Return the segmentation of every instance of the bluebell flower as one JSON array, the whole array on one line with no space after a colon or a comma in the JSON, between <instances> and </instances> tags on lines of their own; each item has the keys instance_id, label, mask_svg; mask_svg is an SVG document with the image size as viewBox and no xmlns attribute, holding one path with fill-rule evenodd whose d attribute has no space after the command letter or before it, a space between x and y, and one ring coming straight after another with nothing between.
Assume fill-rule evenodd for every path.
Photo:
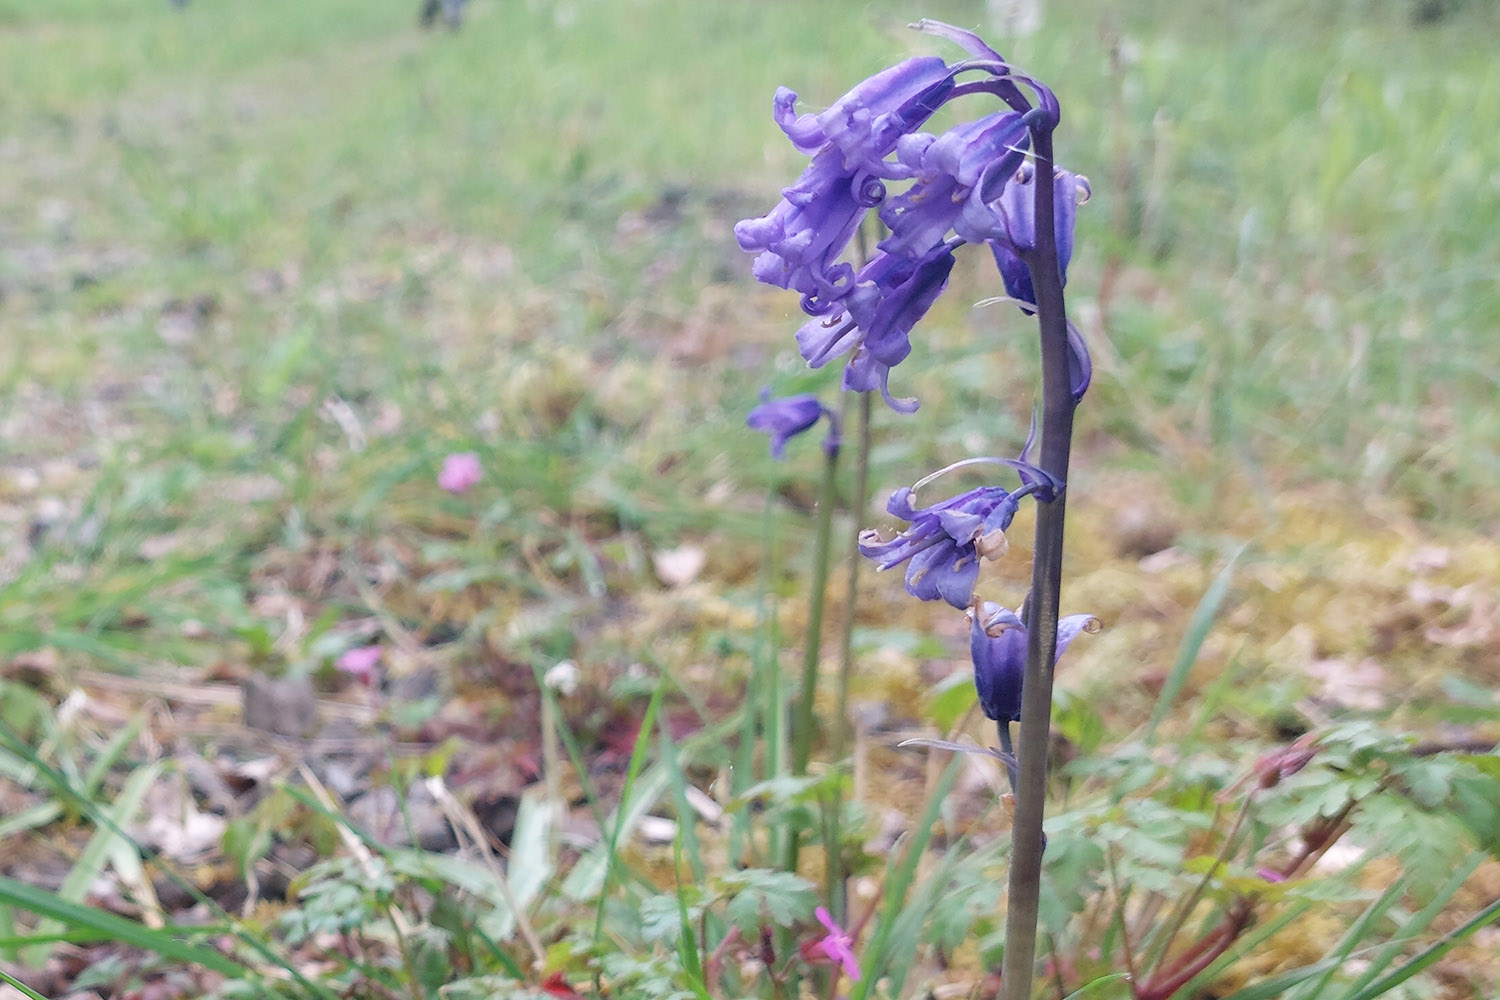
<instances>
[{"instance_id":1,"label":"bluebell flower","mask_svg":"<svg viewBox=\"0 0 1500 1000\"><path fill-rule=\"evenodd\" d=\"M918 57L903 61L861 82L821 113L795 115L796 92L779 87L773 99L773 117L797 149L809 156L831 145L842 153L846 169L881 174L884 160L901 136L919 127L942 103L954 85L952 69L938 57Z\"/></svg>"},{"instance_id":2,"label":"bluebell flower","mask_svg":"<svg viewBox=\"0 0 1500 1000\"><path fill-rule=\"evenodd\" d=\"M1035 247L1034 167L1028 163L1021 168L1012 182L1006 185L994 209L994 233L988 241L1008 295L1017 301L1028 314L1034 311L1035 297L1030 271L1019 255ZM1076 209L1092 195L1087 178L1059 168L1054 168L1054 216L1059 268L1064 286L1073 249Z\"/></svg>"},{"instance_id":3,"label":"bluebell flower","mask_svg":"<svg viewBox=\"0 0 1500 1000\"><path fill-rule=\"evenodd\" d=\"M922 133L909 136L897 144L896 157L915 180L905 191L883 202L878 215L892 232L879 246L888 252L919 256L945 239L950 230L971 243L982 241L989 232L968 233L961 220L968 214L988 221L994 214L982 205L971 209L970 203L985 198L984 191L997 198L1008 180L1015 176L1025 156L1029 136L1021 113L999 112L960 125L938 137Z\"/></svg>"},{"instance_id":4,"label":"bluebell flower","mask_svg":"<svg viewBox=\"0 0 1500 1000\"><path fill-rule=\"evenodd\" d=\"M821 404L815 395L807 394L771 400L768 388L761 391L762 402L750 411L746 419L746 426L769 436L771 455L776 460L784 459L786 445L789 440L813 427L825 415L829 418L830 429L823 446L827 453L836 454L840 444L837 416Z\"/></svg>"},{"instance_id":5,"label":"bluebell flower","mask_svg":"<svg viewBox=\"0 0 1500 1000\"><path fill-rule=\"evenodd\" d=\"M735 235L742 249L758 253L752 269L758 281L801 292L809 312L817 308L815 302L835 302L849 289L854 272L850 265L838 262L868 207L869 199L883 196L883 188L864 190L841 166L842 156L831 147L817 154L796 184L784 189L782 199L765 217L743 220L735 226Z\"/></svg>"},{"instance_id":6,"label":"bluebell flower","mask_svg":"<svg viewBox=\"0 0 1500 1000\"><path fill-rule=\"evenodd\" d=\"M1060 485L1047 473L1018 459L971 459L954 465L950 469L980 461L1010 465L1021 473L1023 487L1012 492L999 486L982 486L920 509L913 504L914 491L932 480L933 475L915 487L898 489L887 503L888 512L909 523L906 529L887 541L872 529L861 532L857 544L862 555L877 560L877 570L886 570L906 561L905 587L911 595L921 600L942 599L959 610L970 607L981 558L999 558L1009 545L1004 535L1026 495L1048 503L1060 492Z\"/></svg>"},{"instance_id":7,"label":"bluebell flower","mask_svg":"<svg viewBox=\"0 0 1500 1000\"><path fill-rule=\"evenodd\" d=\"M901 176L900 170L885 163L900 138L919 127L940 105L953 84L952 74L943 60L933 57L908 60L864 81L821 114L794 116L795 93L781 87L772 102L776 120L799 150L812 155L812 161L796 184L784 190L782 199L766 216L740 221L734 230L741 249L759 254L752 270L759 281L802 292L804 309L817 316L838 309L837 302L851 287L853 268L838 261L865 212L886 196L882 177Z\"/></svg>"},{"instance_id":8,"label":"bluebell flower","mask_svg":"<svg viewBox=\"0 0 1500 1000\"><path fill-rule=\"evenodd\" d=\"M970 647L975 683L981 706L987 718L1002 722L1018 721L1020 717L1023 682L1027 657L1028 629L1019 614L987 600L969 612L971 627ZM1096 632L1100 626L1097 618L1088 614L1066 616L1058 621L1054 666L1073 639L1083 632Z\"/></svg>"},{"instance_id":9,"label":"bluebell flower","mask_svg":"<svg viewBox=\"0 0 1500 1000\"><path fill-rule=\"evenodd\" d=\"M822 112L796 114L796 92L780 87L773 100L773 117L796 148L811 158L804 172L766 216L739 221L734 230L741 249L757 255L752 271L758 280L800 293L802 308L811 318L796 335L801 353L813 368L849 353L843 384L849 390L880 391L889 405L901 412L915 412L916 400L894 398L889 391L890 370L910 353L910 333L946 287L956 249L966 243L991 245L1008 295L1028 304L1035 296L1022 258L1034 244L1032 168L1025 160L1032 130L1055 127L1060 114L1054 93L1036 81L1012 71L1001 56L973 33L939 22L923 21L915 26L959 45L972 57L952 64L934 57L908 59L863 81ZM1007 107L934 136L918 131L934 112L951 100L972 94L999 98ZM1085 180L1061 170L1056 174L1058 240L1064 277L1071 254L1074 212L1088 189ZM875 210L891 232L860 271L843 258L866 213ZM1077 340L1073 368L1075 396L1088 384L1088 360ZM911 181L905 189L887 198L887 181Z\"/></svg>"},{"instance_id":10,"label":"bluebell flower","mask_svg":"<svg viewBox=\"0 0 1500 1000\"><path fill-rule=\"evenodd\" d=\"M853 391L879 390L889 405L900 412L915 412L917 405L914 399L896 399L890 395L888 384L889 371L910 353L909 333L944 290L955 261L950 248L941 245L926 256L916 260L880 251L859 271L854 288L843 300L843 309L835 315L813 318L799 330L796 337L801 353L811 367L817 368L852 349L856 352L845 370L844 388Z\"/></svg>"}]
</instances>

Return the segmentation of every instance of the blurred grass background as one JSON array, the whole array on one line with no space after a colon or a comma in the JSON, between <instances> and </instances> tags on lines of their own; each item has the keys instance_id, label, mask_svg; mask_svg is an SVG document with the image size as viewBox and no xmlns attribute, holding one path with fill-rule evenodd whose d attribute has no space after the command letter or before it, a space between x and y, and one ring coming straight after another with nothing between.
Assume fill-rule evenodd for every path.
<instances>
[{"instance_id":1,"label":"blurred grass background","mask_svg":"<svg viewBox=\"0 0 1500 1000\"><path fill-rule=\"evenodd\" d=\"M0 658L39 654L67 666L316 661L318 630L371 614L370 588L383 597L381 625L504 659L613 658L599 629L615 601L659 589L650 555L688 542L708 550L707 578L740 607L753 587L763 483L780 482L794 542L817 460L809 447L778 468L741 422L759 387L832 389L837 372L806 373L794 352L795 302L753 283L729 227L765 211L801 166L768 114L778 83L819 107L883 64L943 46L904 27L919 15L979 26L982 3L475 0L461 33L417 31L414 4L275 0L256 4L0 1ZM1079 418L1072 598L1113 629L1078 660L1080 683L1110 686L1165 668L1182 622L1233 541L1259 541L1218 661L1237 648L1256 667L1375 655L1437 688L1445 668L1500 680L1494 631L1436 645L1422 630L1481 623L1495 588L1499 518L1500 184L1492 134L1500 113L1500 12L1479 0L1422 6L1405 0L1078 2L1052 5L1038 35L995 44L1058 91L1065 110L1059 156L1094 181L1069 282L1074 316L1095 349L1098 376ZM965 263L892 387L924 401L916 418L879 415L873 483L884 491L970 453L1013 453L1024 435L1036 376L1029 327L998 307L972 308L999 284L978 258ZM894 623L930 630L930 609L881 610L898 581L874 581L866 642L904 664L958 650L899 642ZM442 496L431 484L443 454L479 451L487 478L471 497ZM662 656L690 660L727 620L698 609ZM1311 682L1293 670L1250 715L1273 718ZM1000 571L1016 603L1025 559ZM1185 555L1141 567L1141 557L1164 549Z\"/></svg>"}]
</instances>

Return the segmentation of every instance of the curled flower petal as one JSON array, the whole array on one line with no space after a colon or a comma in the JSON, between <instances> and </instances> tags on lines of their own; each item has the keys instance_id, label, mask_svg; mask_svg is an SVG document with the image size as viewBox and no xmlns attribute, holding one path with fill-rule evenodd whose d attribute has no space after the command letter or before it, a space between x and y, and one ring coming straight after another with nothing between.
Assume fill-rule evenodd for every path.
<instances>
[{"instance_id":1,"label":"curled flower petal","mask_svg":"<svg viewBox=\"0 0 1500 1000\"><path fill-rule=\"evenodd\" d=\"M883 158L898 135L916 128L933 112L924 105L942 97L933 88L944 90L952 85L948 65L938 57L917 57L900 62L861 82L821 113L795 115L796 93L784 87L778 89L773 100L774 119L799 151L811 155L830 143L838 147L851 167Z\"/></svg>"},{"instance_id":2,"label":"curled flower petal","mask_svg":"<svg viewBox=\"0 0 1500 1000\"><path fill-rule=\"evenodd\" d=\"M841 168L839 153L827 148L818 154L795 185L784 190L782 199L767 216L739 221L734 231L742 250L759 253L753 272L759 281L831 300L841 297L840 285L852 276L852 267L837 264L837 259L846 247L867 207L861 203L855 178Z\"/></svg>"},{"instance_id":3,"label":"curled flower petal","mask_svg":"<svg viewBox=\"0 0 1500 1000\"><path fill-rule=\"evenodd\" d=\"M936 20L924 18L911 25L916 30L944 38L956 44L978 58L1004 63L1004 59L973 32Z\"/></svg>"},{"instance_id":4,"label":"curled flower petal","mask_svg":"<svg viewBox=\"0 0 1500 1000\"><path fill-rule=\"evenodd\" d=\"M890 366L880 362L867 352L858 351L845 368L842 384L843 390L855 392L879 391L887 405L894 411L908 415L917 411L920 403L913 397L893 397L889 389Z\"/></svg>"}]
</instances>

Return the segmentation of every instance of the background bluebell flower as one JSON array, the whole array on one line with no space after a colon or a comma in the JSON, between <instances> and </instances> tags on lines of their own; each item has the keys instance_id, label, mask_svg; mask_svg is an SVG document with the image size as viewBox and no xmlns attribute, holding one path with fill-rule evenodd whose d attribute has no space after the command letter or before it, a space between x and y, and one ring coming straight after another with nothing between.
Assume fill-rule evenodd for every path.
<instances>
[{"instance_id":1,"label":"background bluebell flower","mask_svg":"<svg viewBox=\"0 0 1500 1000\"><path fill-rule=\"evenodd\" d=\"M769 435L771 456L778 460L784 459L786 445L789 440L813 427L826 413L830 421L830 431L824 443L825 450L836 452L839 444L836 417L820 403L816 396L807 394L772 400L768 389L761 392L762 402L750 411L745 421L749 428Z\"/></svg>"},{"instance_id":2,"label":"background bluebell flower","mask_svg":"<svg viewBox=\"0 0 1500 1000\"><path fill-rule=\"evenodd\" d=\"M971 630L970 648L976 688L981 706L987 718L1004 722L1019 720L1029 632L1019 614L987 600L977 608L970 610ZM1099 630L1099 621L1089 613L1064 617L1059 619L1054 666L1077 634Z\"/></svg>"}]
</instances>

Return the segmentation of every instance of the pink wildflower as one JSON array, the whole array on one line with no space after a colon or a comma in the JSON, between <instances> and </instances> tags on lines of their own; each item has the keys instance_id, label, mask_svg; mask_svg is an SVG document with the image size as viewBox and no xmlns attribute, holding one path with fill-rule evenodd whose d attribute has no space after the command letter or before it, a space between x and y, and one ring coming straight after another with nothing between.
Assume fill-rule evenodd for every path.
<instances>
[{"instance_id":1,"label":"pink wildflower","mask_svg":"<svg viewBox=\"0 0 1500 1000\"><path fill-rule=\"evenodd\" d=\"M825 907L820 906L815 909L815 916L829 932L816 945L829 961L840 963L851 980L859 981L861 977L860 967L852 948L852 938L834 922L829 912Z\"/></svg>"},{"instance_id":2,"label":"pink wildflower","mask_svg":"<svg viewBox=\"0 0 1500 1000\"><path fill-rule=\"evenodd\" d=\"M454 494L464 493L478 483L482 476L482 470L478 454L471 452L447 454L437 479L438 485L443 489Z\"/></svg>"},{"instance_id":3,"label":"pink wildflower","mask_svg":"<svg viewBox=\"0 0 1500 1000\"><path fill-rule=\"evenodd\" d=\"M382 649L377 643L365 646L352 648L340 655L335 665L338 670L348 674L365 684L369 684L373 679L374 670L382 657Z\"/></svg>"}]
</instances>

